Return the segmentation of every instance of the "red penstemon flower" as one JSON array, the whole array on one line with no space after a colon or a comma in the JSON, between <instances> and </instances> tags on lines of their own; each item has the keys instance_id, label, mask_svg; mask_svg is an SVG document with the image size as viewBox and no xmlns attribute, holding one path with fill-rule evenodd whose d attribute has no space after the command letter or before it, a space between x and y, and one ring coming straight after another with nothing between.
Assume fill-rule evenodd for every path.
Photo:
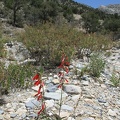
<instances>
[{"instance_id":1,"label":"red penstemon flower","mask_svg":"<svg viewBox=\"0 0 120 120\"><path fill-rule=\"evenodd\" d=\"M59 68L63 68L65 66L69 66L71 64L68 62L68 58L64 53L62 56L61 64L57 67Z\"/></svg>"},{"instance_id":2,"label":"red penstemon flower","mask_svg":"<svg viewBox=\"0 0 120 120\"><path fill-rule=\"evenodd\" d=\"M70 66L70 63L69 62L65 62L65 64L66 66Z\"/></svg>"},{"instance_id":3,"label":"red penstemon flower","mask_svg":"<svg viewBox=\"0 0 120 120\"><path fill-rule=\"evenodd\" d=\"M39 80L35 81L34 86L38 86L41 82L41 80L37 79Z\"/></svg>"},{"instance_id":4,"label":"red penstemon flower","mask_svg":"<svg viewBox=\"0 0 120 120\"><path fill-rule=\"evenodd\" d=\"M60 84L56 87L58 88L62 88L62 84Z\"/></svg>"},{"instance_id":5,"label":"red penstemon flower","mask_svg":"<svg viewBox=\"0 0 120 120\"><path fill-rule=\"evenodd\" d=\"M39 112L38 111L38 115L42 112L44 111L45 107L45 103L42 103L42 106Z\"/></svg>"},{"instance_id":6,"label":"red penstemon flower","mask_svg":"<svg viewBox=\"0 0 120 120\"><path fill-rule=\"evenodd\" d=\"M70 72L69 71L68 67L66 66L63 67L63 68L66 73Z\"/></svg>"},{"instance_id":7,"label":"red penstemon flower","mask_svg":"<svg viewBox=\"0 0 120 120\"><path fill-rule=\"evenodd\" d=\"M63 72L59 72L58 75L58 77L63 77L64 75L64 73Z\"/></svg>"},{"instance_id":8,"label":"red penstemon flower","mask_svg":"<svg viewBox=\"0 0 120 120\"><path fill-rule=\"evenodd\" d=\"M37 94L34 95L37 96L41 94L41 87L42 89L41 85L38 90Z\"/></svg>"},{"instance_id":9,"label":"red penstemon flower","mask_svg":"<svg viewBox=\"0 0 120 120\"><path fill-rule=\"evenodd\" d=\"M41 95L40 93L37 99L38 100L42 99L43 96L41 92Z\"/></svg>"},{"instance_id":10,"label":"red penstemon flower","mask_svg":"<svg viewBox=\"0 0 120 120\"><path fill-rule=\"evenodd\" d=\"M45 83L41 82L39 87L38 92L35 96L39 97L38 98L39 101L42 97L42 93L41 90L44 86L44 84Z\"/></svg>"},{"instance_id":11,"label":"red penstemon flower","mask_svg":"<svg viewBox=\"0 0 120 120\"><path fill-rule=\"evenodd\" d=\"M32 80L36 80L40 78L40 75L37 73L33 78Z\"/></svg>"},{"instance_id":12,"label":"red penstemon flower","mask_svg":"<svg viewBox=\"0 0 120 120\"><path fill-rule=\"evenodd\" d=\"M36 96L38 101L39 100L41 99L42 100L42 104L41 108L38 112L38 115L42 114L40 113L43 112L45 108L45 104L43 96L44 94L43 95L44 89L43 91L41 90L44 86L44 82L41 80L41 76L37 73L32 79L34 82L35 80L34 85L35 86L36 86L40 85L38 90L37 93L36 95L35 93L35 98ZM64 83L64 82L68 82L68 81L65 77L65 73L68 73L69 72L69 68L67 67L71 64L68 62L68 57L64 54L62 55L61 64L57 67L59 68L63 68L61 69L65 70L58 73L58 77L60 78L60 85L59 83L58 88L62 88Z\"/></svg>"},{"instance_id":13,"label":"red penstemon flower","mask_svg":"<svg viewBox=\"0 0 120 120\"><path fill-rule=\"evenodd\" d=\"M69 72L69 68L67 67L71 64L68 62L68 58L64 53L62 56L61 63L58 67L58 68L62 68L67 74ZM67 81L69 80L65 79L65 75L64 72L60 72L59 71L58 76L60 79L60 85L59 83L58 88L62 88L62 87L64 83L65 82L69 82Z\"/></svg>"},{"instance_id":14,"label":"red penstemon flower","mask_svg":"<svg viewBox=\"0 0 120 120\"><path fill-rule=\"evenodd\" d=\"M35 93L35 97L37 97L38 102L41 98L43 102L43 92L40 90L44 87L44 83L41 79L41 76L37 73L33 78L32 80L36 81L34 82L34 86L36 86L40 85L38 90L37 93L36 95ZM43 103L41 108L39 112L37 113L40 114L45 108L45 103Z\"/></svg>"}]
</instances>

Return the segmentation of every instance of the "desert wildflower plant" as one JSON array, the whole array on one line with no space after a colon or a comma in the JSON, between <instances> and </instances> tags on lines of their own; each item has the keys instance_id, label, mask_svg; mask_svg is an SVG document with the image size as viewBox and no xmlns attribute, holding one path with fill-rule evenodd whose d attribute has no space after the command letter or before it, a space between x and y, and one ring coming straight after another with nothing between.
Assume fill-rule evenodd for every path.
<instances>
[{"instance_id":1,"label":"desert wildflower plant","mask_svg":"<svg viewBox=\"0 0 120 120\"><path fill-rule=\"evenodd\" d=\"M58 73L58 75L60 83L58 86L59 89L60 87L61 91L61 97L59 105L60 106L59 109L59 115L60 117L62 103L62 92L63 86L65 82L70 82L65 78L65 74L68 74L69 70L69 67L70 63L67 56L64 54L62 56L60 65L57 67L62 70Z\"/></svg>"},{"instance_id":2,"label":"desert wildflower plant","mask_svg":"<svg viewBox=\"0 0 120 120\"><path fill-rule=\"evenodd\" d=\"M66 80L65 77L65 73L68 73L69 72L69 68L68 67L70 64L68 60L68 57L64 54L63 53L60 65L57 67L63 70L59 72L58 75L58 76L60 80L60 84L61 85L57 86L61 88L64 82L68 82L67 78Z\"/></svg>"},{"instance_id":3,"label":"desert wildflower plant","mask_svg":"<svg viewBox=\"0 0 120 120\"><path fill-rule=\"evenodd\" d=\"M59 82L58 87L58 89L61 89L61 97L59 105L60 106L59 109L59 117L60 115L62 103L62 92L63 86L65 82L69 82L68 81L65 77L66 73L67 75L69 71L69 66L70 64L68 58L64 53L61 58L61 62L59 66L58 67L60 70L58 73ZM38 112L38 116L42 114L43 113L45 113L47 115L45 112L46 112L45 109L46 108L44 96L45 91L44 88L44 82L41 78L41 76L38 72L32 79L34 82L34 86L39 86L38 90L36 94L33 96L37 97L37 100L42 102L40 110ZM61 117L60 120L62 119Z\"/></svg>"},{"instance_id":4,"label":"desert wildflower plant","mask_svg":"<svg viewBox=\"0 0 120 120\"><path fill-rule=\"evenodd\" d=\"M44 88L44 83L41 79L41 76L38 72L33 78L32 80L34 81L34 86L38 86L39 84L39 89L38 90L36 95L35 93L35 98L36 96L38 101L41 100L42 102L41 108L38 112L38 116L39 115L45 110L45 106L44 97L43 98L44 94L44 90L43 86Z\"/></svg>"}]
</instances>

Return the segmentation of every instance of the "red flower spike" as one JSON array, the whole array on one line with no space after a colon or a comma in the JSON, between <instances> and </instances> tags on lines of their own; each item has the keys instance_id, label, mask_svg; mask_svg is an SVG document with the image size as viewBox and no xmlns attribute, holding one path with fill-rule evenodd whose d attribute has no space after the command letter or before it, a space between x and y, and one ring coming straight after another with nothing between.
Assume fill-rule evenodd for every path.
<instances>
[{"instance_id":1,"label":"red flower spike","mask_svg":"<svg viewBox=\"0 0 120 120\"><path fill-rule=\"evenodd\" d=\"M38 90L38 93L33 96L39 96L37 95L41 94L41 87L42 89L41 85Z\"/></svg>"},{"instance_id":2,"label":"red flower spike","mask_svg":"<svg viewBox=\"0 0 120 120\"><path fill-rule=\"evenodd\" d=\"M64 75L64 73L60 72L58 73L58 77L63 77Z\"/></svg>"},{"instance_id":3,"label":"red flower spike","mask_svg":"<svg viewBox=\"0 0 120 120\"><path fill-rule=\"evenodd\" d=\"M39 79L39 74L36 74L33 78L32 80L36 80Z\"/></svg>"},{"instance_id":4,"label":"red flower spike","mask_svg":"<svg viewBox=\"0 0 120 120\"><path fill-rule=\"evenodd\" d=\"M38 90L38 93L41 93L41 87L42 89L41 85Z\"/></svg>"},{"instance_id":5,"label":"red flower spike","mask_svg":"<svg viewBox=\"0 0 120 120\"><path fill-rule=\"evenodd\" d=\"M42 81L38 80L34 83L34 86L38 86L41 82Z\"/></svg>"},{"instance_id":6,"label":"red flower spike","mask_svg":"<svg viewBox=\"0 0 120 120\"><path fill-rule=\"evenodd\" d=\"M39 101L42 97L42 93L38 96L37 100Z\"/></svg>"},{"instance_id":7,"label":"red flower spike","mask_svg":"<svg viewBox=\"0 0 120 120\"><path fill-rule=\"evenodd\" d=\"M64 53L62 56L61 64L57 67L59 68L63 68L64 70L64 66L69 66L70 64L68 61L68 57L64 56L66 55ZM68 72L68 71L67 70L67 72Z\"/></svg>"},{"instance_id":8,"label":"red flower spike","mask_svg":"<svg viewBox=\"0 0 120 120\"><path fill-rule=\"evenodd\" d=\"M38 93L34 95L35 97L39 95L39 93Z\"/></svg>"},{"instance_id":9,"label":"red flower spike","mask_svg":"<svg viewBox=\"0 0 120 120\"><path fill-rule=\"evenodd\" d=\"M65 63L61 63L58 67L59 68L63 68L64 64Z\"/></svg>"},{"instance_id":10,"label":"red flower spike","mask_svg":"<svg viewBox=\"0 0 120 120\"><path fill-rule=\"evenodd\" d=\"M65 66L64 69L64 71L68 73L69 71L68 67Z\"/></svg>"},{"instance_id":11,"label":"red flower spike","mask_svg":"<svg viewBox=\"0 0 120 120\"><path fill-rule=\"evenodd\" d=\"M45 103L42 104L42 108L44 111L45 107Z\"/></svg>"},{"instance_id":12,"label":"red flower spike","mask_svg":"<svg viewBox=\"0 0 120 120\"><path fill-rule=\"evenodd\" d=\"M42 92L38 93L34 95L35 97L40 95L41 93Z\"/></svg>"},{"instance_id":13,"label":"red flower spike","mask_svg":"<svg viewBox=\"0 0 120 120\"><path fill-rule=\"evenodd\" d=\"M38 113L39 116L40 114L43 110L41 109Z\"/></svg>"},{"instance_id":14,"label":"red flower spike","mask_svg":"<svg viewBox=\"0 0 120 120\"><path fill-rule=\"evenodd\" d=\"M61 83L57 88L62 88L62 87Z\"/></svg>"},{"instance_id":15,"label":"red flower spike","mask_svg":"<svg viewBox=\"0 0 120 120\"><path fill-rule=\"evenodd\" d=\"M70 63L69 62L65 62L65 64L66 66L70 66Z\"/></svg>"},{"instance_id":16,"label":"red flower spike","mask_svg":"<svg viewBox=\"0 0 120 120\"><path fill-rule=\"evenodd\" d=\"M42 107L38 113L38 116L45 108L45 102L44 104L43 102Z\"/></svg>"},{"instance_id":17,"label":"red flower spike","mask_svg":"<svg viewBox=\"0 0 120 120\"><path fill-rule=\"evenodd\" d=\"M57 67L59 68L63 68L65 60L65 55L63 55L62 57L61 64Z\"/></svg>"}]
</instances>

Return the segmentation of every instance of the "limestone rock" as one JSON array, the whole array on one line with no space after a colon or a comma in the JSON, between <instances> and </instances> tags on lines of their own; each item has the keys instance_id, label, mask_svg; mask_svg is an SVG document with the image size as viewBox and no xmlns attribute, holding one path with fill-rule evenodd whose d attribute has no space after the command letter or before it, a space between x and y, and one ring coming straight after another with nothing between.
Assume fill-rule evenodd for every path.
<instances>
[{"instance_id":1,"label":"limestone rock","mask_svg":"<svg viewBox=\"0 0 120 120\"><path fill-rule=\"evenodd\" d=\"M82 91L80 87L75 85L64 85L64 91L68 93L75 94L81 94Z\"/></svg>"}]
</instances>

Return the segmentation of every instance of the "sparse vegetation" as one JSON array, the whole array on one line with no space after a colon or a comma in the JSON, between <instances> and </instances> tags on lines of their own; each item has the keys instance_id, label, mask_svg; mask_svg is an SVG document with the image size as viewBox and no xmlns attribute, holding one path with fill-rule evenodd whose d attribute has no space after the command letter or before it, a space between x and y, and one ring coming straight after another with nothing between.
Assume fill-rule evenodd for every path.
<instances>
[{"instance_id":1,"label":"sparse vegetation","mask_svg":"<svg viewBox=\"0 0 120 120\"><path fill-rule=\"evenodd\" d=\"M1 62L0 73L1 80L0 78L0 84L1 86L7 88L7 89L11 89L15 88L13 89L20 88L29 88L31 85L31 81L29 80L35 71L37 69L33 66L28 64L29 65L20 66L22 65L11 65L13 64L9 65L10 66L6 69L4 68L4 64L3 66Z\"/></svg>"},{"instance_id":2,"label":"sparse vegetation","mask_svg":"<svg viewBox=\"0 0 120 120\"><path fill-rule=\"evenodd\" d=\"M40 27L26 27L25 29L25 33L24 33L20 36L19 40L24 43L31 52L33 56L38 62L47 67L48 66L50 65L55 66L59 64L61 54L65 52L69 59L70 60L75 55L75 51L76 51L81 48L86 48L91 50L92 51L105 50L111 48L112 42L112 41L108 39L108 38L101 35L93 34L85 34L65 25L61 26L54 25L50 23L46 23L48 24L41 25Z\"/></svg>"},{"instance_id":3,"label":"sparse vegetation","mask_svg":"<svg viewBox=\"0 0 120 120\"><path fill-rule=\"evenodd\" d=\"M120 74L119 76L115 75L114 71L113 73L110 80L112 82L113 86L117 87L120 86Z\"/></svg>"},{"instance_id":4,"label":"sparse vegetation","mask_svg":"<svg viewBox=\"0 0 120 120\"><path fill-rule=\"evenodd\" d=\"M87 48L91 50L92 51L105 50L111 48L112 42L112 41L108 39L108 38L101 35L95 34L85 34L74 29L66 25L58 26L51 23L47 23L40 26L34 27L27 26L25 29L25 32L20 35L18 39L18 41L20 41L29 49L32 54L32 58L34 58L38 61L36 63L45 68L54 68L60 64L61 54L65 52L68 57L69 62L72 58L74 58L76 54L76 51L80 48ZM0 68L1 74L0 73L1 79L1 86L6 86L9 88L14 85L16 87L29 87L29 84L25 85L24 80L31 77L33 72L35 69L33 65L21 66L10 65L8 69L6 69L4 68L4 64L1 64L1 70ZM10 39L2 38L1 37L0 44L0 53L0 57L4 58L6 57L6 53L4 49L4 44Z\"/></svg>"},{"instance_id":5,"label":"sparse vegetation","mask_svg":"<svg viewBox=\"0 0 120 120\"><path fill-rule=\"evenodd\" d=\"M100 75L105 66L105 62L100 55L101 54L96 53L92 55L90 59L90 71L92 75L92 76L96 77L100 77Z\"/></svg>"}]
</instances>

